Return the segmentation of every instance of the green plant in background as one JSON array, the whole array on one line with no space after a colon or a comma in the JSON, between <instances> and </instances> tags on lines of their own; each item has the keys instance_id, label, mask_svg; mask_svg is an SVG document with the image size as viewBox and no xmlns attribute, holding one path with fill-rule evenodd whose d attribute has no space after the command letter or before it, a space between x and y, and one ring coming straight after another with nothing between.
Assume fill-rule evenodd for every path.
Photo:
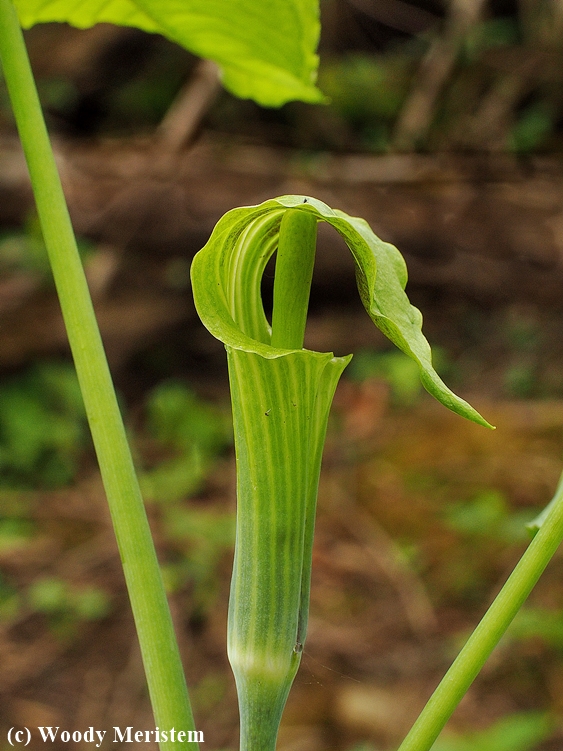
<instances>
[{"instance_id":1,"label":"green plant in background","mask_svg":"<svg viewBox=\"0 0 563 751\"><path fill-rule=\"evenodd\" d=\"M7 582L4 577L0 577L0 621L9 622L19 614L21 607L21 596L17 589Z\"/></svg>"},{"instance_id":2,"label":"green plant in background","mask_svg":"<svg viewBox=\"0 0 563 751\"><path fill-rule=\"evenodd\" d=\"M508 638L515 642L531 639L539 639L549 646L556 649L560 654L563 650L563 608L552 609L524 606L519 612L512 623L508 633Z\"/></svg>"},{"instance_id":3,"label":"green plant in background","mask_svg":"<svg viewBox=\"0 0 563 751\"><path fill-rule=\"evenodd\" d=\"M331 109L346 122L359 132L362 144L369 150L384 152L390 148L392 128L412 84L412 75L417 63L419 50L414 50L411 55L407 49L403 49L400 54L377 57L365 54L350 54L343 58L324 62L319 71L319 86L330 98Z\"/></svg>"},{"instance_id":4,"label":"green plant in background","mask_svg":"<svg viewBox=\"0 0 563 751\"><path fill-rule=\"evenodd\" d=\"M51 279L51 272L48 255L43 238L40 223L37 214L33 213L27 217L22 230L0 232L0 275L22 272L31 274L45 281ZM91 243L79 238L77 245L82 261L86 260L92 249Z\"/></svg>"},{"instance_id":5,"label":"green plant in background","mask_svg":"<svg viewBox=\"0 0 563 751\"><path fill-rule=\"evenodd\" d=\"M220 453L232 443L232 422L227 411L202 401L185 385L178 381L169 381L161 384L150 393L146 406L148 434L168 453L155 467L141 473L139 479L145 500L159 505L166 537L172 543L176 557L162 565L162 570L166 592L177 592L191 582L190 612L196 616L204 614L214 602L218 589L218 566L226 550L231 550L234 542L234 518L232 513L184 505L183 500L197 493L215 466Z\"/></svg>"},{"instance_id":6,"label":"green plant in background","mask_svg":"<svg viewBox=\"0 0 563 751\"><path fill-rule=\"evenodd\" d=\"M168 508L164 516L164 530L167 538L179 553L178 558L163 565L162 569L165 586L168 592L178 591L189 583L192 587L189 606L191 615L197 617L203 616L215 602L219 589L218 567L226 551L232 551L235 538L235 519L233 514L191 507L187 508L175 505Z\"/></svg>"},{"instance_id":7,"label":"green plant in background","mask_svg":"<svg viewBox=\"0 0 563 751\"><path fill-rule=\"evenodd\" d=\"M227 413L202 401L188 388L180 382L164 382L151 392L146 405L148 432L164 447L174 454L160 462L156 468L144 472L139 476L144 497L162 504L172 503L197 492L202 482L208 474L217 456L232 441L232 428L230 419Z\"/></svg>"},{"instance_id":8,"label":"green plant in background","mask_svg":"<svg viewBox=\"0 0 563 751\"><path fill-rule=\"evenodd\" d=\"M389 385L393 402L398 406L410 406L415 403L422 391L418 366L413 360L401 352L397 351L384 352L384 353L365 350L354 355L348 374L355 380L362 381L372 378L376 378L384 381Z\"/></svg>"},{"instance_id":9,"label":"green plant in background","mask_svg":"<svg viewBox=\"0 0 563 751\"><path fill-rule=\"evenodd\" d=\"M553 729L551 720L548 716L538 713L518 713L503 718L485 730L466 734L451 734L436 742L432 747L432 751L534 751L542 741L548 737Z\"/></svg>"},{"instance_id":10,"label":"green plant in background","mask_svg":"<svg viewBox=\"0 0 563 751\"><path fill-rule=\"evenodd\" d=\"M42 277L50 276L50 270L48 258L43 240L39 223L36 216L29 217L22 231L1 232L0 237L0 271L3 275L21 271L35 273Z\"/></svg>"},{"instance_id":11,"label":"green plant in background","mask_svg":"<svg viewBox=\"0 0 563 751\"><path fill-rule=\"evenodd\" d=\"M453 503L444 510L444 518L449 527L466 537L474 541L480 538L491 539L504 543L520 542L525 540L527 535L526 525L531 521L530 512L526 511L515 513L511 511L504 495L498 491L492 489L481 491L468 501Z\"/></svg>"},{"instance_id":12,"label":"green plant in background","mask_svg":"<svg viewBox=\"0 0 563 751\"><path fill-rule=\"evenodd\" d=\"M72 586L63 579L55 577L45 577L37 580L27 589L26 596L27 605L32 611L45 614L48 618L50 627L60 637L66 638L74 634L80 622L101 619L109 612L110 606L107 594L101 589L93 586L83 587Z\"/></svg>"},{"instance_id":13,"label":"green plant in background","mask_svg":"<svg viewBox=\"0 0 563 751\"><path fill-rule=\"evenodd\" d=\"M61 485L69 481L75 474L78 456L87 439L85 414L80 390L74 369L67 363L41 363L33 367L20 377L8 381L0 387L0 485L11 487L30 487L33 483L49 487Z\"/></svg>"}]
</instances>

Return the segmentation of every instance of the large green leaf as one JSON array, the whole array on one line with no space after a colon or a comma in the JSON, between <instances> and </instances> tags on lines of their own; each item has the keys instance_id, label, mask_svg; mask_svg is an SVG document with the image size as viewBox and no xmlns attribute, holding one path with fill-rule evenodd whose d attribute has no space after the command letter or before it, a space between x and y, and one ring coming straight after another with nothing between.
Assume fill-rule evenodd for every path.
<instances>
[{"instance_id":1,"label":"large green leaf","mask_svg":"<svg viewBox=\"0 0 563 751\"><path fill-rule=\"evenodd\" d=\"M259 354L269 359L281 356L285 351L270 346L271 330L264 314L260 293L260 280L267 261L276 249L281 217L287 208L310 212L331 225L343 236L355 259L358 286L364 306L375 324L390 340L418 364L423 385L434 397L451 410L479 424L491 427L473 407L457 396L445 385L433 367L430 347L421 330L422 316L419 310L411 305L405 292L407 277L406 265L399 251L394 246L379 239L364 220L333 210L319 200L302 196L284 196L253 207L235 209L226 214L218 223L208 243L195 257L192 270L194 296L199 315L208 329L229 347Z\"/></svg>"},{"instance_id":2,"label":"large green leaf","mask_svg":"<svg viewBox=\"0 0 563 751\"><path fill-rule=\"evenodd\" d=\"M216 61L222 69L224 86L241 98L252 98L265 106L278 106L290 100L297 99L318 103L323 97L315 85L318 58L315 52L319 34L318 0L176 0L14 0L22 25L28 27L41 22L66 22L83 29L101 22L137 27L148 32L159 33L180 44L199 56Z\"/></svg>"}]
</instances>

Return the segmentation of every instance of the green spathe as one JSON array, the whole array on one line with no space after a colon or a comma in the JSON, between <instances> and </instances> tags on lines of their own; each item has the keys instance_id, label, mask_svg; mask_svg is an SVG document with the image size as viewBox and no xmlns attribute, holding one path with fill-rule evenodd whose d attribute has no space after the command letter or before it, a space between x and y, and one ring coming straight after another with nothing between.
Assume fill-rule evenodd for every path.
<instances>
[{"instance_id":1,"label":"green spathe","mask_svg":"<svg viewBox=\"0 0 563 751\"><path fill-rule=\"evenodd\" d=\"M328 222L343 236L355 259L358 287L363 304L376 326L400 349L418 363L422 382L427 391L452 411L477 423L489 427L489 423L468 403L454 394L444 383L433 368L430 346L421 331L422 316L419 310L411 305L405 292L407 269L401 254L394 246L379 239L373 232L365 220L352 217L313 198L301 196L283 196L253 207L238 208L227 213L218 223L205 247L195 257L192 273L194 297L199 316L210 332L230 347L255 352L269 359L277 358L288 351L270 347L271 328L264 314L260 292L260 282L265 266L275 249L282 215L289 208L313 213L319 220Z\"/></svg>"},{"instance_id":2,"label":"green spathe","mask_svg":"<svg viewBox=\"0 0 563 751\"><path fill-rule=\"evenodd\" d=\"M418 364L425 387L448 407L480 424L489 424L468 404L454 395L443 383L432 367L429 345L421 332L421 315L405 296L406 271L404 262L396 248L379 240L363 220L352 218L310 197L286 196L252 207L232 210L219 221L207 245L195 257L192 268L192 285L196 307L203 324L227 346L237 461L237 531L229 613L228 651L239 694L242 751L273 751L283 709L299 664L306 635L315 511L322 453L330 407L340 375L351 358L301 349L283 349L271 345L272 331L264 312L261 296L261 280L266 264L279 245L282 220L287 211L307 212L319 221L327 221L343 236L355 258L359 290L366 309L379 328ZM315 243L313 231L308 242Z\"/></svg>"},{"instance_id":3,"label":"green spathe","mask_svg":"<svg viewBox=\"0 0 563 751\"><path fill-rule=\"evenodd\" d=\"M227 347L237 462L237 533L229 609L228 652L237 685L241 719L241 751L267 751L274 748L283 709L300 661L306 630L309 599L312 547L319 475L329 410L339 377L350 358L339 358L306 351L293 351L271 360L258 354Z\"/></svg>"},{"instance_id":4,"label":"green spathe","mask_svg":"<svg viewBox=\"0 0 563 751\"><path fill-rule=\"evenodd\" d=\"M252 0L108 0L90 0L84 3L73 0L14 0L21 23L26 28L41 22L65 22L80 28L87 28L101 22L137 27L145 31L162 34L201 57L213 60L222 68L224 86L239 97L253 99L264 106L279 106L288 101L297 99L309 102L321 102L324 98L315 85L318 62L316 51L320 30L318 0L269 0L263 3Z\"/></svg>"}]
</instances>

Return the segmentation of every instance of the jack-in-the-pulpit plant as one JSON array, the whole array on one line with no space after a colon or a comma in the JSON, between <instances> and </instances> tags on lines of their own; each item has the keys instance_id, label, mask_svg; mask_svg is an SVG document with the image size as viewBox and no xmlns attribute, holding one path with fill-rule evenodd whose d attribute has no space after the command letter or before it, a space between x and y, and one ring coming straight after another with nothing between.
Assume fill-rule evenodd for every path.
<instances>
[{"instance_id":1,"label":"jack-in-the-pulpit plant","mask_svg":"<svg viewBox=\"0 0 563 751\"><path fill-rule=\"evenodd\" d=\"M410 304L404 290L407 278L405 263L397 248L378 239L365 221L333 210L316 199L300 196L285 196L256 206L232 210L219 221L207 245L196 255L192 268L192 286L197 310L205 326L226 345L232 401L237 465L237 533L229 610L228 652L237 685L241 718L241 748L245 751L269 751L274 748L282 712L300 661L307 625L314 523L320 467L329 411L338 380L350 358L302 349L316 241L316 224L325 220L341 234L354 256L361 299L372 320L395 344L419 364L422 382L429 392L454 411L482 425L489 425L473 408L448 389L432 367L430 348L421 331L422 314ZM261 299L261 280L267 262L277 249L272 326L268 323Z\"/></svg>"},{"instance_id":2,"label":"jack-in-the-pulpit plant","mask_svg":"<svg viewBox=\"0 0 563 751\"><path fill-rule=\"evenodd\" d=\"M236 209L222 218L205 248L197 255L193 269L193 285L198 311L210 331L225 343L229 358L238 468L237 540L230 608L228 648L239 691L242 723L241 751L270 751L274 748L281 713L300 659L306 632L315 505L323 442L331 400L340 375L349 359L302 349L318 221L327 221L342 235L355 258L360 295L372 320L396 345L418 363L424 386L447 407L483 425L488 424L467 404L449 391L432 368L430 349L421 332L421 316L405 296L406 268L397 249L377 239L365 222L333 210L313 199L288 195L255 207ZM117 402L20 27L42 22L64 21L83 28L104 21L161 33L221 65L224 85L234 93L272 107L295 98L312 102L323 100L314 84L319 20L319 0L91 0L0 0L0 62L26 157L38 211L106 491L135 620L157 727L195 730L183 669L152 538ZM537 521L534 539L422 712L398 751L428 751L563 540L563 480L553 501ZM262 307L260 282L266 263L277 249L272 326L268 324ZM184 743L169 735L159 739L160 751L197 750L197 742Z\"/></svg>"}]
</instances>

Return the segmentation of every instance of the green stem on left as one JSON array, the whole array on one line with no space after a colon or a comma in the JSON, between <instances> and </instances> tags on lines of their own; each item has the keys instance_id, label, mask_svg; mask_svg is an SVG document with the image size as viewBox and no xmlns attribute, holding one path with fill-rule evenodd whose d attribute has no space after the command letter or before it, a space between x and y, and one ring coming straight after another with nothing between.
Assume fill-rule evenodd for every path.
<instances>
[{"instance_id":1,"label":"green stem on left","mask_svg":"<svg viewBox=\"0 0 563 751\"><path fill-rule=\"evenodd\" d=\"M0 0L0 58L30 175L38 212L90 426L113 522L138 634L156 723L161 730L194 730L194 723L175 634L157 559L124 428L67 208L42 112L17 15L11 0ZM160 744L162 751L174 751L187 746L195 750L198 744L167 741Z\"/></svg>"}]
</instances>

